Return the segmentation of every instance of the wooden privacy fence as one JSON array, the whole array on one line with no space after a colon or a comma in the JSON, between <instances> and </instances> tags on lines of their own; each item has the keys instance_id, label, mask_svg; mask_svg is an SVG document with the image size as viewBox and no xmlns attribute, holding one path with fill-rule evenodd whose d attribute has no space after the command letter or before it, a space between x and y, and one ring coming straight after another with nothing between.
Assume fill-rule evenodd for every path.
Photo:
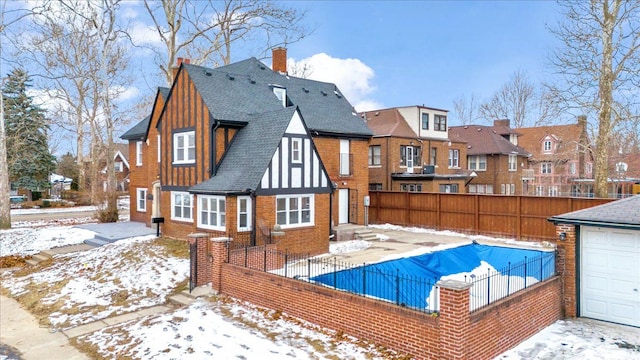
<instances>
[{"instance_id":1,"label":"wooden privacy fence","mask_svg":"<svg viewBox=\"0 0 640 360\"><path fill-rule=\"evenodd\" d=\"M396 225L421 227L439 230L450 230L470 234L480 234L505 237L513 237L519 240L552 240L556 238L555 227L546 219L552 216L596 206L612 201L614 199L521 196L463 194L370 191L369 224L391 223Z\"/></svg>"}]
</instances>

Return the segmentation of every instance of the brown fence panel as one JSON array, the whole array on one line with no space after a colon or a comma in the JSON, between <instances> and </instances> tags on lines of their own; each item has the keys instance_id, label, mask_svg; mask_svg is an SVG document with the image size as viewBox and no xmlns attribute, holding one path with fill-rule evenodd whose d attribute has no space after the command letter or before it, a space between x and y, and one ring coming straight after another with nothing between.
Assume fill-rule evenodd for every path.
<instances>
[{"instance_id":1,"label":"brown fence panel","mask_svg":"<svg viewBox=\"0 0 640 360\"><path fill-rule=\"evenodd\" d=\"M528 240L555 240L555 227L546 219L557 215L603 204L612 201L612 199L517 196L462 194L424 193L370 191L371 203L369 214L369 223L374 224L388 223L405 226L416 226L441 230L450 230L466 233L482 234Z\"/></svg>"}]
</instances>

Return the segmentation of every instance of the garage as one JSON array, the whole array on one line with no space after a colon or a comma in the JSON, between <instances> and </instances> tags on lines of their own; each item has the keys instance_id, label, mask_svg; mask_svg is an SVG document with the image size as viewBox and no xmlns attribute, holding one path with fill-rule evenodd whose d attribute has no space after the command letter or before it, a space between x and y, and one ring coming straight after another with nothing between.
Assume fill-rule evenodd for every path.
<instances>
[{"instance_id":1,"label":"garage","mask_svg":"<svg viewBox=\"0 0 640 360\"><path fill-rule=\"evenodd\" d=\"M640 326L640 232L636 231L585 226L581 226L580 277L580 316L635 326Z\"/></svg>"},{"instance_id":2,"label":"garage","mask_svg":"<svg viewBox=\"0 0 640 360\"><path fill-rule=\"evenodd\" d=\"M568 317L578 316L632 326L640 328L640 195L614 201L601 205L556 216L549 219L556 225L556 231L559 236L557 247L562 254L561 275L563 279L563 308Z\"/></svg>"}]
</instances>

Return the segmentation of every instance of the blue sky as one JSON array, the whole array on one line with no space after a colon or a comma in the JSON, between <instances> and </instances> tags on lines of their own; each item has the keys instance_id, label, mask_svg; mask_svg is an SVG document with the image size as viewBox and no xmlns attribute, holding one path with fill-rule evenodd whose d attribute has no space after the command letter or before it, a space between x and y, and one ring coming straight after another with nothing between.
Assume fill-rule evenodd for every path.
<instances>
[{"instance_id":1,"label":"blue sky","mask_svg":"<svg viewBox=\"0 0 640 360\"><path fill-rule=\"evenodd\" d=\"M558 10L554 1L392 1L306 1L287 3L292 6L309 10L309 23L316 28L314 33L300 42L288 46L288 57L300 60L322 52L332 57L343 59L351 58L358 59L373 71L373 76L369 78L370 92L364 95L366 99L384 107L411 105L423 105L451 110L451 119L454 123L453 100L460 96L469 96L474 92L480 101L487 99L518 69L526 71L532 82L536 83L548 76L548 56L557 42L545 26L555 24ZM343 89L355 106L361 99L351 99L347 90Z\"/></svg>"}]
</instances>

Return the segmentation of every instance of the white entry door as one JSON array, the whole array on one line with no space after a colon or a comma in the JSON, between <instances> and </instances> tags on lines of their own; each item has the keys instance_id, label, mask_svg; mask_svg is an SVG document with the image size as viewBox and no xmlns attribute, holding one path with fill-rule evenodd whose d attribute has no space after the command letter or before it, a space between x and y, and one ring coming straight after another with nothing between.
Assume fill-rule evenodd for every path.
<instances>
[{"instance_id":1,"label":"white entry door","mask_svg":"<svg viewBox=\"0 0 640 360\"><path fill-rule=\"evenodd\" d=\"M338 208L339 216L339 224L344 224L349 222L349 189L339 189L338 194L338 198L339 210Z\"/></svg>"},{"instance_id":2,"label":"white entry door","mask_svg":"<svg viewBox=\"0 0 640 360\"><path fill-rule=\"evenodd\" d=\"M581 226L580 275L580 316L634 326L640 326L640 231Z\"/></svg>"}]
</instances>

